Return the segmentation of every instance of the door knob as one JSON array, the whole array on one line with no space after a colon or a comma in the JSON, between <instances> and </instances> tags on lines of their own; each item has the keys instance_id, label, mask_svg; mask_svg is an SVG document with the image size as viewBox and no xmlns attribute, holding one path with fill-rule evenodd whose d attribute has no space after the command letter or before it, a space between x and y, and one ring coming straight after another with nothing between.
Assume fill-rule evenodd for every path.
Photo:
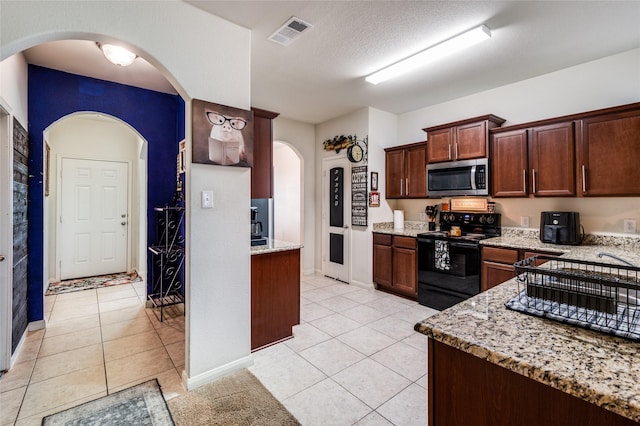
<instances>
[{"instance_id":1,"label":"door knob","mask_svg":"<svg viewBox=\"0 0 640 426\"><path fill-rule=\"evenodd\" d=\"M0 255L0 262L1 262L5 260L5 256L4 255Z\"/></svg>"},{"instance_id":2,"label":"door knob","mask_svg":"<svg viewBox=\"0 0 640 426\"><path fill-rule=\"evenodd\" d=\"M122 224L123 226L127 224L127 222L123 222L125 221L121 222L121 226Z\"/></svg>"}]
</instances>

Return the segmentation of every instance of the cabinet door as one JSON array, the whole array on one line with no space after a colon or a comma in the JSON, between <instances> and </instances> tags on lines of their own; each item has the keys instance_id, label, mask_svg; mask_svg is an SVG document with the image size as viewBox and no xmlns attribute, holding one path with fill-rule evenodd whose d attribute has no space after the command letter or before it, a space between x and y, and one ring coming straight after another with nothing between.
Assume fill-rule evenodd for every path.
<instances>
[{"instance_id":1,"label":"cabinet door","mask_svg":"<svg viewBox=\"0 0 640 426\"><path fill-rule=\"evenodd\" d=\"M273 154L272 127L272 120L280 114L255 108L251 108L254 113L253 155L253 163L251 169L251 198L273 198L272 181Z\"/></svg>"},{"instance_id":2,"label":"cabinet door","mask_svg":"<svg viewBox=\"0 0 640 426\"><path fill-rule=\"evenodd\" d=\"M427 145L427 159L429 163L449 161L453 159L452 152L453 128L447 128L428 132Z\"/></svg>"},{"instance_id":3,"label":"cabinet door","mask_svg":"<svg viewBox=\"0 0 640 426\"><path fill-rule=\"evenodd\" d=\"M487 157L487 138L488 138L486 121L457 126L455 129L455 141L453 158L457 160L480 158Z\"/></svg>"},{"instance_id":4,"label":"cabinet door","mask_svg":"<svg viewBox=\"0 0 640 426\"><path fill-rule=\"evenodd\" d=\"M515 267L511 265L487 261L483 261L482 265L481 286L481 291L485 291L502 283L516 276Z\"/></svg>"},{"instance_id":5,"label":"cabinet door","mask_svg":"<svg viewBox=\"0 0 640 426\"><path fill-rule=\"evenodd\" d=\"M612 114L581 120L581 134L578 140L578 152L579 194L583 196L636 196L640 195L640 118L640 111L633 111L625 113Z\"/></svg>"},{"instance_id":6,"label":"cabinet door","mask_svg":"<svg viewBox=\"0 0 640 426\"><path fill-rule=\"evenodd\" d=\"M390 288L392 287L392 261L393 263L392 247L389 245L373 244L373 282L379 285Z\"/></svg>"},{"instance_id":7,"label":"cabinet door","mask_svg":"<svg viewBox=\"0 0 640 426\"><path fill-rule=\"evenodd\" d=\"M393 286L394 290L400 292L413 296L417 296L417 275L416 250L407 248L393 247Z\"/></svg>"},{"instance_id":8,"label":"cabinet door","mask_svg":"<svg viewBox=\"0 0 640 426\"><path fill-rule=\"evenodd\" d=\"M385 171L386 193L386 198L402 198L405 194L405 167L404 150L401 149L397 150L387 151L385 157Z\"/></svg>"},{"instance_id":9,"label":"cabinet door","mask_svg":"<svg viewBox=\"0 0 640 426\"><path fill-rule=\"evenodd\" d=\"M426 145L421 147L415 147L406 149L406 177L405 196L410 197L427 197L426 176Z\"/></svg>"},{"instance_id":10,"label":"cabinet door","mask_svg":"<svg viewBox=\"0 0 640 426\"><path fill-rule=\"evenodd\" d=\"M569 122L531 128L531 136L529 144L530 184L531 193L535 196L575 196L576 192L575 175L575 156L574 127L573 122Z\"/></svg>"},{"instance_id":11,"label":"cabinet door","mask_svg":"<svg viewBox=\"0 0 640 426\"><path fill-rule=\"evenodd\" d=\"M492 171L492 192L494 197L525 197L528 195L526 178L527 162L527 130L523 129L508 132L493 134L491 138L491 143L492 161L491 165Z\"/></svg>"}]
</instances>

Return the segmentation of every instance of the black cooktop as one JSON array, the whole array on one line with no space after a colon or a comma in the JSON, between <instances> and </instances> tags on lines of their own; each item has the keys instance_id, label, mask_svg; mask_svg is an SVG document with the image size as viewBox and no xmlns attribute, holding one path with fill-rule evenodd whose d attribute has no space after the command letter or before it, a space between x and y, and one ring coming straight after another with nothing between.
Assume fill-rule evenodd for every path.
<instances>
[{"instance_id":1,"label":"black cooktop","mask_svg":"<svg viewBox=\"0 0 640 426\"><path fill-rule=\"evenodd\" d=\"M440 212L440 230L418 234L418 238L431 238L451 240L460 240L472 242L476 242L488 238L499 236L501 235L501 219L500 214L494 213L477 213L455 212ZM459 226L463 234L458 237L452 237L448 234L452 226Z\"/></svg>"}]
</instances>

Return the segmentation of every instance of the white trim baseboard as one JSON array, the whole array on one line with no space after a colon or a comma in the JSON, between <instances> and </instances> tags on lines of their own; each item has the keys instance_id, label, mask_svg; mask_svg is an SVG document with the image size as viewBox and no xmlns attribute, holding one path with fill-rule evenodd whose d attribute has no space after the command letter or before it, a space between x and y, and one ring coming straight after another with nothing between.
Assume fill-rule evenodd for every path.
<instances>
[{"instance_id":1,"label":"white trim baseboard","mask_svg":"<svg viewBox=\"0 0 640 426\"><path fill-rule=\"evenodd\" d=\"M360 288L362 288L366 290L375 290L375 287L373 283L368 283L352 280L350 284Z\"/></svg>"},{"instance_id":2,"label":"white trim baseboard","mask_svg":"<svg viewBox=\"0 0 640 426\"><path fill-rule=\"evenodd\" d=\"M34 321L29 323L27 329L29 332L35 331L46 328L46 322L43 318L43 320Z\"/></svg>"},{"instance_id":3,"label":"white trim baseboard","mask_svg":"<svg viewBox=\"0 0 640 426\"><path fill-rule=\"evenodd\" d=\"M184 369L182 373L182 381L188 391L192 390L209 383L232 372L243 368L247 368L253 365L253 358L252 354L247 356L226 364L193 377L188 377Z\"/></svg>"}]
</instances>

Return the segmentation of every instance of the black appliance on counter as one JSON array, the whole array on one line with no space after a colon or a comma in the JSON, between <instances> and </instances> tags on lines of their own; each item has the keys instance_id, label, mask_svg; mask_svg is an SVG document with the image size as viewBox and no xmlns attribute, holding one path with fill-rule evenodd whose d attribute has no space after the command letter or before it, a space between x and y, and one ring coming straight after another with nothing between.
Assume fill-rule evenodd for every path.
<instances>
[{"instance_id":1,"label":"black appliance on counter","mask_svg":"<svg viewBox=\"0 0 640 426\"><path fill-rule=\"evenodd\" d=\"M582 237L579 212L561 212L553 211L551 212L541 212L540 227L540 240L545 243L569 245L578 245L582 242Z\"/></svg>"},{"instance_id":2,"label":"black appliance on counter","mask_svg":"<svg viewBox=\"0 0 640 426\"><path fill-rule=\"evenodd\" d=\"M440 310L448 308L472 296L480 293L480 275L481 271L480 244L481 240L501 235L501 214L491 213L440 212L440 231L417 234L418 278L418 302L423 305ZM460 227L461 236L450 236L451 227Z\"/></svg>"},{"instance_id":3,"label":"black appliance on counter","mask_svg":"<svg viewBox=\"0 0 640 426\"><path fill-rule=\"evenodd\" d=\"M262 222L258 220L259 211L257 207L251 206L251 246L263 245L267 245L267 238L262 235L263 231Z\"/></svg>"}]
</instances>

